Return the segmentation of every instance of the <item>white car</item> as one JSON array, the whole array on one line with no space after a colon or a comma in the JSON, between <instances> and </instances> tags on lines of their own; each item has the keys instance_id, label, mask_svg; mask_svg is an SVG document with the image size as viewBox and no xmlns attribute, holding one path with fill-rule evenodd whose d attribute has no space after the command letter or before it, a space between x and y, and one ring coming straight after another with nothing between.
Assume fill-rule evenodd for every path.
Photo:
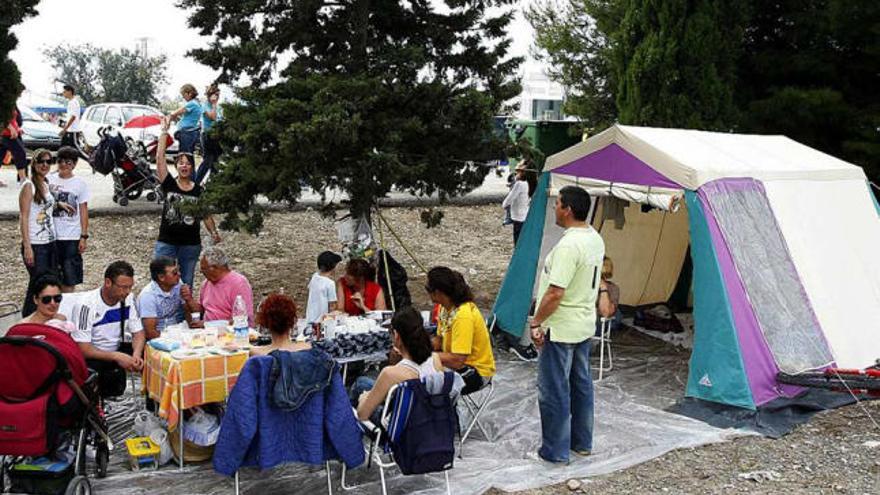
<instances>
[{"instance_id":1,"label":"white car","mask_svg":"<svg viewBox=\"0 0 880 495\"><path fill-rule=\"evenodd\" d=\"M83 137L87 146L95 147L100 141L98 130L108 126L119 130L122 135L133 139L146 145L157 138L160 132L160 126L157 125L145 128L124 128L125 123L136 117L151 115L162 116L163 114L160 110L153 107L138 104L122 103L103 103L89 106L83 114L81 122ZM168 149L170 155L177 151L177 141ZM177 128L173 123L169 132L172 136Z\"/></svg>"}]
</instances>

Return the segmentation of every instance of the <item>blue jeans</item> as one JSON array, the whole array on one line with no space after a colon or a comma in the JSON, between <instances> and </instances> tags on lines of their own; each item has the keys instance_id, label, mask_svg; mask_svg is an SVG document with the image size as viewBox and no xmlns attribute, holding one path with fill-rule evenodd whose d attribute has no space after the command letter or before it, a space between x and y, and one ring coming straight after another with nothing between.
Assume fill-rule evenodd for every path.
<instances>
[{"instance_id":1,"label":"blue jeans","mask_svg":"<svg viewBox=\"0 0 880 495\"><path fill-rule=\"evenodd\" d=\"M177 260L179 267L182 282L193 288L193 283L195 267L198 262L201 251L201 245L173 245L161 241L157 241L154 250L154 257L163 256L168 256Z\"/></svg>"},{"instance_id":2,"label":"blue jeans","mask_svg":"<svg viewBox=\"0 0 880 495\"><path fill-rule=\"evenodd\" d=\"M589 340L580 343L571 344L548 341L544 345L539 355L537 376L542 432L542 444L539 451L540 456L549 461L556 462L568 462L570 450L592 450L592 439L594 406L593 389L589 360L591 345Z\"/></svg>"},{"instance_id":3,"label":"blue jeans","mask_svg":"<svg viewBox=\"0 0 880 495\"><path fill-rule=\"evenodd\" d=\"M349 396L352 407L356 408L358 407L359 399L362 393L372 390L375 385L375 380L367 376L359 376L350 387L349 392ZM376 425L380 424L382 412L384 406L384 402L372 412L369 419Z\"/></svg>"},{"instance_id":4,"label":"blue jeans","mask_svg":"<svg viewBox=\"0 0 880 495\"><path fill-rule=\"evenodd\" d=\"M201 136L203 158L201 163L198 168L194 182L201 184L205 179L209 171L212 175L216 170L216 164L222 151L218 141L211 137L209 137L207 133L203 132Z\"/></svg>"},{"instance_id":5,"label":"blue jeans","mask_svg":"<svg viewBox=\"0 0 880 495\"><path fill-rule=\"evenodd\" d=\"M22 308L22 316L27 317L36 310L36 304L33 300L33 284L43 275L51 273L58 276L58 260L56 243L54 241L46 244L33 244L31 245L34 256L34 264L31 266L25 265L29 278L28 286L26 290L25 299ZM24 255L23 246L21 246L22 259L24 260Z\"/></svg>"},{"instance_id":6,"label":"blue jeans","mask_svg":"<svg viewBox=\"0 0 880 495\"><path fill-rule=\"evenodd\" d=\"M185 153L193 154L197 143L199 142L200 137L200 133L199 129L194 129L190 130L179 130L175 133L179 143L178 150Z\"/></svg>"}]
</instances>

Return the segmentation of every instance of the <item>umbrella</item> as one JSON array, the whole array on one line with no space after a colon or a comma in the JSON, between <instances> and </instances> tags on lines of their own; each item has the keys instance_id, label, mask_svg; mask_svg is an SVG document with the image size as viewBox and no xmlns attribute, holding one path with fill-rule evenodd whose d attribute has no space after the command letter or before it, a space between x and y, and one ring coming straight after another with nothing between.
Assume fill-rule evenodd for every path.
<instances>
[{"instance_id":1,"label":"umbrella","mask_svg":"<svg viewBox=\"0 0 880 495\"><path fill-rule=\"evenodd\" d=\"M141 116L135 117L128 121L124 126L124 128L145 128L160 125L162 122L163 115L143 115Z\"/></svg>"}]
</instances>

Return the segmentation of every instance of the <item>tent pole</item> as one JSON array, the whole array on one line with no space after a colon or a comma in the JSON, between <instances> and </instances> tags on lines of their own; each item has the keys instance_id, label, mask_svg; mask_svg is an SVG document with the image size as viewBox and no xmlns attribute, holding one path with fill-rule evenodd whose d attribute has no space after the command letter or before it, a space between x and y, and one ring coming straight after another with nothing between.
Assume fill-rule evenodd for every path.
<instances>
[{"instance_id":1,"label":"tent pole","mask_svg":"<svg viewBox=\"0 0 880 495\"><path fill-rule=\"evenodd\" d=\"M377 228L379 235L379 240L384 263L386 280L388 285L389 295L391 303L391 308L393 312L396 312L396 307L393 291L392 282L390 276L390 270L388 262L387 251L384 241L384 238L381 225L382 225L381 221L377 223ZM377 204L376 209L377 216L381 217L378 206Z\"/></svg>"},{"instance_id":2,"label":"tent pole","mask_svg":"<svg viewBox=\"0 0 880 495\"><path fill-rule=\"evenodd\" d=\"M424 266L413 254L399 236L390 225L388 221L384 217L381 212L377 210L377 215L382 223L384 223L388 230L414 262L418 265L422 272L426 274L428 271Z\"/></svg>"}]
</instances>

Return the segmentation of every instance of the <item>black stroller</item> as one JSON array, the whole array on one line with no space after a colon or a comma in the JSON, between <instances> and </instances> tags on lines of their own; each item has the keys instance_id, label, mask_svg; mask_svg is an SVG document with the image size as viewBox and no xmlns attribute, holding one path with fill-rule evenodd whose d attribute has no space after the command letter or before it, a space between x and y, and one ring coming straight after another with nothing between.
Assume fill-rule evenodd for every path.
<instances>
[{"instance_id":1,"label":"black stroller","mask_svg":"<svg viewBox=\"0 0 880 495\"><path fill-rule=\"evenodd\" d=\"M90 494L91 490L86 468L86 445L94 447L97 477L104 477L107 473L111 443L97 386L97 375L87 369L82 353L68 334L53 327L37 324L19 324L12 327L4 338L0 338L0 405L0 492L7 491L44 494Z\"/></svg>"},{"instance_id":2,"label":"black stroller","mask_svg":"<svg viewBox=\"0 0 880 495\"><path fill-rule=\"evenodd\" d=\"M89 161L94 170L104 175L112 175L114 186L113 201L121 206L127 206L130 200L137 199L146 191L146 199L151 202L161 202L164 198L157 175L150 168L149 163L132 140L124 138L118 131L105 127L98 130L98 134L101 140L90 156Z\"/></svg>"}]
</instances>

